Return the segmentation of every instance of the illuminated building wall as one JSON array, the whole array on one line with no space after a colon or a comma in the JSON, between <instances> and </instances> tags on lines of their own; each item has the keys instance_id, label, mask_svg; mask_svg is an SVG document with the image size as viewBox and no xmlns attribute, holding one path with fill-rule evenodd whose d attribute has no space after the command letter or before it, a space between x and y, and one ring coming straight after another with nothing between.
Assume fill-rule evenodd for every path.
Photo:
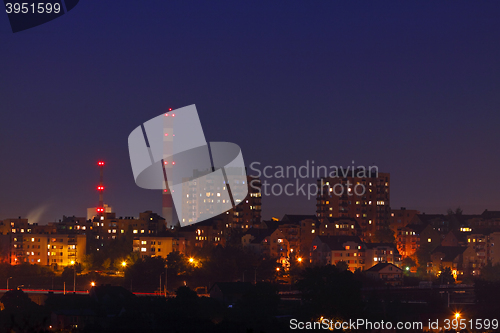
<instances>
[{"instance_id":1,"label":"illuminated building wall","mask_svg":"<svg viewBox=\"0 0 500 333\"><path fill-rule=\"evenodd\" d=\"M368 238L373 236L377 230L387 227L389 223L390 211L390 173L378 173L378 177L374 174L370 177L359 178L353 177L351 171L346 178L323 178L318 181L317 210L317 216L321 223L329 217L346 217L355 218L361 228L364 238ZM358 175L355 171L354 175Z\"/></svg>"}]
</instances>

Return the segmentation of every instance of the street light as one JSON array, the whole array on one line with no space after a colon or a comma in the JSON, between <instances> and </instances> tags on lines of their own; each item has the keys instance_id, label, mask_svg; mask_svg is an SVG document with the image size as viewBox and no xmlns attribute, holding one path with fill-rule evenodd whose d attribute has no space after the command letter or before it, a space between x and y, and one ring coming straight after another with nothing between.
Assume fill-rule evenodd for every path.
<instances>
[{"instance_id":1,"label":"street light","mask_svg":"<svg viewBox=\"0 0 500 333\"><path fill-rule=\"evenodd\" d=\"M93 287L95 286L95 282L93 280L91 283L92 288Z\"/></svg>"},{"instance_id":2,"label":"street light","mask_svg":"<svg viewBox=\"0 0 500 333\"><path fill-rule=\"evenodd\" d=\"M71 260L71 265L73 265L74 275L74 293L76 293L76 264L74 260Z\"/></svg>"},{"instance_id":3,"label":"street light","mask_svg":"<svg viewBox=\"0 0 500 333\"><path fill-rule=\"evenodd\" d=\"M192 263L194 262L194 258L190 257L192 258L189 258L189 262Z\"/></svg>"},{"instance_id":4,"label":"street light","mask_svg":"<svg viewBox=\"0 0 500 333\"><path fill-rule=\"evenodd\" d=\"M458 320L461 316L462 315L458 312L456 312L454 316L456 317L454 318Z\"/></svg>"},{"instance_id":5,"label":"street light","mask_svg":"<svg viewBox=\"0 0 500 333\"><path fill-rule=\"evenodd\" d=\"M276 267L276 271L279 272L280 270L280 268L278 267Z\"/></svg>"},{"instance_id":6,"label":"street light","mask_svg":"<svg viewBox=\"0 0 500 333\"><path fill-rule=\"evenodd\" d=\"M124 260L121 264L122 267L126 267L127 266L127 262L125 261Z\"/></svg>"},{"instance_id":7,"label":"street light","mask_svg":"<svg viewBox=\"0 0 500 333\"><path fill-rule=\"evenodd\" d=\"M301 263L303 259L300 257L298 257L297 260L300 264Z\"/></svg>"}]
</instances>

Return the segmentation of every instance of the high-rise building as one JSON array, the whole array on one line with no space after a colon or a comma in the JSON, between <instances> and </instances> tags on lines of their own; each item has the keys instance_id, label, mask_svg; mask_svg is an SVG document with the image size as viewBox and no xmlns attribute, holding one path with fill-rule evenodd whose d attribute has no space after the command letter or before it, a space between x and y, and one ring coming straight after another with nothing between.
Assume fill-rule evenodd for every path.
<instances>
[{"instance_id":1,"label":"high-rise building","mask_svg":"<svg viewBox=\"0 0 500 333\"><path fill-rule=\"evenodd\" d=\"M348 217L356 219L363 233L363 238L368 240L375 235L376 231L388 228L390 213L390 174L363 170L355 170L344 173L345 177L322 178L318 180L317 209L317 217L320 222L324 222L327 218Z\"/></svg>"},{"instance_id":2,"label":"high-rise building","mask_svg":"<svg viewBox=\"0 0 500 333\"><path fill-rule=\"evenodd\" d=\"M182 189L183 193L182 216L182 223L193 223L194 221L203 220L214 217L220 220L222 215L227 216L224 219L228 228L250 228L261 223L261 183L259 178L251 176L246 176L246 180L241 181L242 170L239 168L225 168L227 183L231 184L228 188L225 181L221 184L215 180L219 177L207 174L207 171L203 172L195 171L192 178L186 179L183 183ZM173 206L172 197L169 193L164 191L163 194L163 216L166 220L168 225L169 216L175 216L175 210ZM226 191L230 191L233 198L244 198L234 200L225 198L222 194ZM216 212L225 212L221 214ZM246 197L242 196L247 193Z\"/></svg>"},{"instance_id":3,"label":"high-rise building","mask_svg":"<svg viewBox=\"0 0 500 333\"><path fill-rule=\"evenodd\" d=\"M172 252L176 251L181 253L185 253L186 245L186 240L182 237L171 237L149 236L145 236L141 237L136 237L133 241L133 252L140 252L141 258L154 257L160 257L165 259Z\"/></svg>"},{"instance_id":4,"label":"high-rise building","mask_svg":"<svg viewBox=\"0 0 500 333\"><path fill-rule=\"evenodd\" d=\"M24 262L33 264L57 266L67 266L82 262L86 254L86 236L78 234L69 235L67 234L28 234L11 234L11 248L10 265L20 264Z\"/></svg>"}]
</instances>

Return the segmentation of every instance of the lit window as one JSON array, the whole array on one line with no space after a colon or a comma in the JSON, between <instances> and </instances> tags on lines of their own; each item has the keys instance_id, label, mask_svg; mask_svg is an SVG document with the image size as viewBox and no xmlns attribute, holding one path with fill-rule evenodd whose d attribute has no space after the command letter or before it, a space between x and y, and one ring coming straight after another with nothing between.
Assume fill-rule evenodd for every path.
<instances>
[{"instance_id":1,"label":"lit window","mask_svg":"<svg viewBox=\"0 0 500 333\"><path fill-rule=\"evenodd\" d=\"M146 248L142 247L141 250L141 252L146 252Z\"/></svg>"},{"instance_id":2,"label":"lit window","mask_svg":"<svg viewBox=\"0 0 500 333\"><path fill-rule=\"evenodd\" d=\"M429 243L433 241L432 240L431 238L428 238L428 241Z\"/></svg>"},{"instance_id":3,"label":"lit window","mask_svg":"<svg viewBox=\"0 0 500 333\"><path fill-rule=\"evenodd\" d=\"M138 233L138 230L133 230L133 233L136 234Z\"/></svg>"}]
</instances>

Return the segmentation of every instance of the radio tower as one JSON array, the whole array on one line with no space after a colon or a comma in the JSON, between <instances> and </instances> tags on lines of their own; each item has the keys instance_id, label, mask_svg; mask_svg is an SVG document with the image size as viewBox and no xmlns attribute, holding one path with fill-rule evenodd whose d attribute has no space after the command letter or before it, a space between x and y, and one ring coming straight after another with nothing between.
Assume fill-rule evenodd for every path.
<instances>
[{"instance_id":1,"label":"radio tower","mask_svg":"<svg viewBox=\"0 0 500 333\"><path fill-rule=\"evenodd\" d=\"M103 190L104 192L103 179L103 168L105 164L105 162L103 161L98 161L98 165L100 169L100 182L97 188L97 189L99 193L99 203L97 209L97 214L98 216L102 216L104 213Z\"/></svg>"}]
</instances>

